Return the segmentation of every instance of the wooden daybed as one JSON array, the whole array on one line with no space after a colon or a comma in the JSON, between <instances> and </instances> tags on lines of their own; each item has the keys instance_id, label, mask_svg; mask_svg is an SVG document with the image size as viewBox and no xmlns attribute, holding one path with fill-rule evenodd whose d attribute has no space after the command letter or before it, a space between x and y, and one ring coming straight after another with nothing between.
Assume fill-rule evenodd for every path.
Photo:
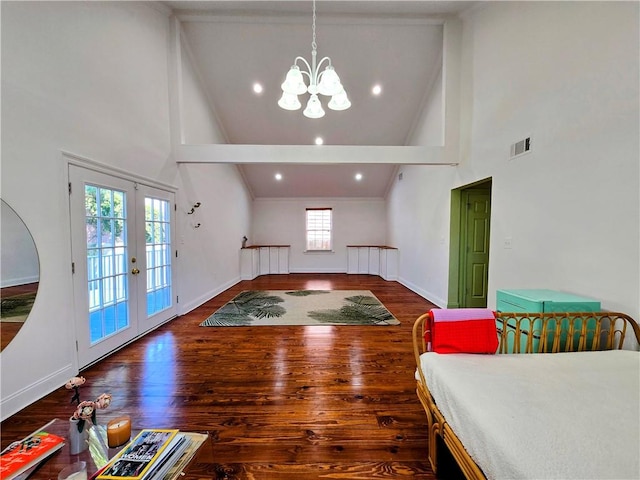
<instances>
[{"instance_id":1,"label":"wooden daybed","mask_svg":"<svg viewBox=\"0 0 640 480\"><path fill-rule=\"evenodd\" d=\"M640 326L626 314L607 312L570 313L511 313L497 312L499 345L497 355L443 354L428 352L424 337L428 314L420 316L414 323L413 341L416 364L417 393L427 415L429 432L429 460L434 471L438 469L437 437L441 438L468 479L519 478L640 478L639 450L640 444Z\"/></svg>"}]
</instances>

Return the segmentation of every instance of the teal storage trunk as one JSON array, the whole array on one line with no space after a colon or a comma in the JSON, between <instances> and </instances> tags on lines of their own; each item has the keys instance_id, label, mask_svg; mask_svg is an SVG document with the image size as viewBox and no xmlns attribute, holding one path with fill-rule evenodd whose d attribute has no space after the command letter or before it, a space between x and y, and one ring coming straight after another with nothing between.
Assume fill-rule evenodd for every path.
<instances>
[{"instance_id":1,"label":"teal storage trunk","mask_svg":"<svg viewBox=\"0 0 640 480\"><path fill-rule=\"evenodd\" d=\"M497 310L503 312L521 312L538 313L561 312L580 312L601 311L601 302L594 299L558 291L542 289L511 289L497 291ZM592 342L595 320L592 326L587 321L587 342ZM536 320L531 327L535 330L541 328L541 320ZM534 351L538 351L540 338L535 337L533 347ZM526 342L522 341L520 349L524 351ZM498 327L499 332L504 327L499 320ZM559 341L567 341L564 334ZM515 329L514 325L507 325L505 327ZM509 337L509 343L513 342L513 337ZM554 332L550 332L551 338Z\"/></svg>"}]
</instances>

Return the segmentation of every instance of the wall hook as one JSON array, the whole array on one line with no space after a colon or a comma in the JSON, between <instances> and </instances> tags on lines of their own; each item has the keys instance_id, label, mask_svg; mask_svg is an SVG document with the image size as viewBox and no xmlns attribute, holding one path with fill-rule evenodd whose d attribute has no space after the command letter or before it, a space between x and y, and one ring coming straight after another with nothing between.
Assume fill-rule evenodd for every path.
<instances>
[{"instance_id":1,"label":"wall hook","mask_svg":"<svg viewBox=\"0 0 640 480\"><path fill-rule=\"evenodd\" d=\"M200 207L201 203L202 202L198 202L196 203L195 203L189 212L186 213L188 214L192 214L194 213L196 208Z\"/></svg>"}]
</instances>

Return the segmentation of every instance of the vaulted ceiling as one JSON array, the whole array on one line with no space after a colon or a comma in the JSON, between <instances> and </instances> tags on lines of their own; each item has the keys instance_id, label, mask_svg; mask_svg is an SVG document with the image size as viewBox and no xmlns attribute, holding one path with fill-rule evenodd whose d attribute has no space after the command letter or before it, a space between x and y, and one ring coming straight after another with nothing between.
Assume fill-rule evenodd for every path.
<instances>
[{"instance_id":1,"label":"vaulted ceiling","mask_svg":"<svg viewBox=\"0 0 640 480\"><path fill-rule=\"evenodd\" d=\"M327 145L405 146L412 133L428 92L441 69L444 19L470 7L475 2L455 1L317 1L316 6L316 37L318 60L329 55L353 106L348 110L334 111L327 108L328 97L319 96L327 115L319 119L309 119L302 114L308 95L301 96L302 110L285 111L276 104L281 95L280 85L297 55L311 62L312 23L312 1L226 1L173 1L161 2L172 9L181 22L183 37L204 86L212 110L216 115L229 143L241 145L312 145L319 136ZM397 166L390 164L359 164L305 165L302 158L300 164L242 164L240 169L254 197L385 197ZM255 83L263 85L263 93L257 94L252 90ZM372 95L372 87L377 84L383 89L380 95ZM355 173L362 173L362 180L354 184ZM282 181L273 181L276 171L282 175Z\"/></svg>"}]
</instances>

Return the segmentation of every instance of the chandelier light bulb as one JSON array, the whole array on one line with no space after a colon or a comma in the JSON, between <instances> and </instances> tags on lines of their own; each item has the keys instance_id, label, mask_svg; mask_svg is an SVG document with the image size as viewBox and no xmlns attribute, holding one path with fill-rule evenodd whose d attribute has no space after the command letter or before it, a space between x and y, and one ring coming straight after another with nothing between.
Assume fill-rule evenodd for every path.
<instances>
[{"instance_id":1,"label":"chandelier light bulb","mask_svg":"<svg viewBox=\"0 0 640 480\"><path fill-rule=\"evenodd\" d=\"M284 92L282 96L278 102L278 105L282 108L286 110L297 110L301 108L301 104L299 100L297 95Z\"/></svg>"},{"instance_id":2,"label":"chandelier light bulb","mask_svg":"<svg viewBox=\"0 0 640 480\"><path fill-rule=\"evenodd\" d=\"M324 111L317 95L316 94L312 94L303 113L306 117L315 119L316 118L320 118L325 115L325 111Z\"/></svg>"},{"instance_id":3,"label":"chandelier light bulb","mask_svg":"<svg viewBox=\"0 0 640 480\"><path fill-rule=\"evenodd\" d=\"M351 105L351 103L348 98L346 93L343 88L341 92L333 96L328 104L328 107L333 110L338 111L344 110L348 109Z\"/></svg>"},{"instance_id":4,"label":"chandelier light bulb","mask_svg":"<svg viewBox=\"0 0 640 480\"><path fill-rule=\"evenodd\" d=\"M298 66L297 65L293 65L287 74L285 81L281 86L283 93L298 95L306 93L307 88L303 80L303 75Z\"/></svg>"},{"instance_id":5,"label":"chandelier light bulb","mask_svg":"<svg viewBox=\"0 0 640 480\"><path fill-rule=\"evenodd\" d=\"M330 96L335 95L344 90L339 78L333 67L330 64L321 74L321 78L320 82L318 86L318 92L323 95Z\"/></svg>"}]
</instances>

